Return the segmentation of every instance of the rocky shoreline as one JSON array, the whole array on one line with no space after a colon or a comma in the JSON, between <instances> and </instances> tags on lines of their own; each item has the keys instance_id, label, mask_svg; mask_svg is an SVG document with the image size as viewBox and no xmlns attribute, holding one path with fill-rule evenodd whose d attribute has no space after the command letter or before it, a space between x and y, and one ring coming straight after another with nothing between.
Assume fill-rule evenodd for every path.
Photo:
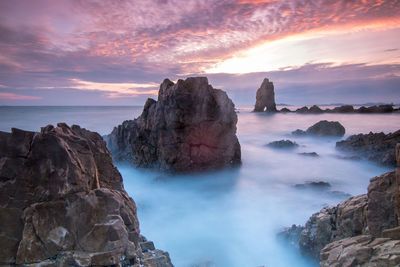
<instances>
[{"instance_id":1,"label":"rocky shoreline","mask_svg":"<svg viewBox=\"0 0 400 267\"><path fill-rule=\"evenodd\" d=\"M0 265L5 266L19 265L54 266L172 266L168 253L155 249L153 244L141 236L136 211L136 205L123 188L122 177L114 165L105 143L100 135L74 125L70 127L62 122L55 127L50 125L42 128L40 133L13 129L10 133L0 132L0 240Z\"/></svg>"},{"instance_id":2,"label":"rocky shoreline","mask_svg":"<svg viewBox=\"0 0 400 267\"><path fill-rule=\"evenodd\" d=\"M320 262L320 266L397 266L400 262L400 206L400 144L396 144L397 168L393 171L371 179L367 194L353 197L340 203L336 206L323 208L320 212L313 214L304 226L298 226L294 225L278 235L300 249L303 254Z\"/></svg>"}]
</instances>

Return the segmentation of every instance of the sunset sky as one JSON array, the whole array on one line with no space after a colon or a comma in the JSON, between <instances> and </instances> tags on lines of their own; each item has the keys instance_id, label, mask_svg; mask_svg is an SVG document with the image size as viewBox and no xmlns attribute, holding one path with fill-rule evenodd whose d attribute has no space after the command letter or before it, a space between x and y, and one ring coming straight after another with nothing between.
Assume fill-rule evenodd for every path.
<instances>
[{"instance_id":1,"label":"sunset sky","mask_svg":"<svg viewBox=\"0 0 400 267\"><path fill-rule=\"evenodd\" d=\"M237 105L254 105L256 91L265 76L275 83L277 103L301 104L388 102L400 103L400 1L338 0L239 0L235 1L215 0L136 0L132 1L116 0L28 0L1 0L0 5L0 105L142 105L147 97L156 97L159 85L165 77L174 80L191 76L207 76L213 87L225 90Z\"/></svg>"}]
</instances>

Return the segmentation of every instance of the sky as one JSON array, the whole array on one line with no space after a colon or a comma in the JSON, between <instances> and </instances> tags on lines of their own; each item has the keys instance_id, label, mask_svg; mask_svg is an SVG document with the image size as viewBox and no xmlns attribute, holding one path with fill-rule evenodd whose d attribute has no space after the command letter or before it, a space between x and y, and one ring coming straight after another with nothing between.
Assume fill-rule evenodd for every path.
<instances>
[{"instance_id":1,"label":"sky","mask_svg":"<svg viewBox=\"0 0 400 267\"><path fill-rule=\"evenodd\" d=\"M0 105L143 105L148 97L156 98L160 82L167 78L174 81L191 76L207 76L212 86L226 91L236 105L254 105L256 91L265 77L274 83L277 103L300 105L340 103L351 104L373 102L400 103L400 0L364 0L197 0L97 0L0 0Z\"/></svg>"}]
</instances>

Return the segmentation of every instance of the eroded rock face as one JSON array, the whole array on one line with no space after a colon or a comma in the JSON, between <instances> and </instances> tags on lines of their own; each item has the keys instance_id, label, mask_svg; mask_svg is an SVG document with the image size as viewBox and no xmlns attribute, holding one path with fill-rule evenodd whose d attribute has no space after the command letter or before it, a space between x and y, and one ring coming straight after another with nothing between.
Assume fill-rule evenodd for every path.
<instances>
[{"instance_id":1,"label":"eroded rock face","mask_svg":"<svg viewBox=\"0 0 400 267\"><path fill-rule=\"evenodd\" d=\"M271 82L266 78L265 78L262 83L256 94L256 102L254 110L256 112L262 112L264 111L275 112L277 111L275 101L274 86L272 82Z\"/></svg>"},{"instance_id":2,"label":"eroded rock face","mask_svg":"<svg viewBox=\"0 0 400 267\"><path fill-rule=\"evenodd\" d=\"M236 136L236 130L237 116L234 109L234 105L223 90L213 89L205 76L180 80L175 84L167 79L161 84L157 101L148 98L141 115L135 120L127 121L115 128L107 138L107 144L115 160L129 162L141 167L157 168L163 170L175 172L190 172L221 168L227 166L233 166L241 163L241 154L240 145Z\"/></svg>"},{"instance_id":3,"label":"eroded rock face","mask_svg":"<svg viewBox=\"0 0 400 267\"><path fill-rule=\"evenodd\" d=\"M383 132L379 133L374 133L353 135L342 141L336 142L336 148L349 154L353 156L358 156L362 158L376 162L380 164L391 166L396 166L396 161L395 148L396 144L400 142L400 130L393 133L385 134Z\"/></svg>"},{"instance_id":4,"label":"eroded rock face","mask_svg":"<svg viewBox=\"0 0 400 267\"><path fill-rule=\"evenodd\" d=\"M0 260L0 264L27 264L36 263L63 266L115 265L121 263L133 265L141 263L145 257L140 246L141 241L135 203L124 190L121 176L113 164L112 159L101 136L76 126L69 127L65 124L58 124L58 127L49 126L42 128L40 133L12 129L11 133L0 132Z\"/></svg>"}]
</instances>

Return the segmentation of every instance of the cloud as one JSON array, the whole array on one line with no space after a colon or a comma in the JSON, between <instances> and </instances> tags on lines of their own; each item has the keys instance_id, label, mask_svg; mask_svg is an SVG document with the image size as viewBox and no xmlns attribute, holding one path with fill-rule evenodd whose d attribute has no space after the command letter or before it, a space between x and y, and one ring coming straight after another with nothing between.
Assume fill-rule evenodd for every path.
<instances>
[{"instance_id":1,"label":"cloud","mask_svg":"<svg viewBox=\"0 0 400 267\"><path fill-rule=\"evenodd\" d=\"M3 100L36 100L41 99L41 97L33 96L22 95L11 93L0 92L0 99Z\"/></svg>"}]
</instances>

